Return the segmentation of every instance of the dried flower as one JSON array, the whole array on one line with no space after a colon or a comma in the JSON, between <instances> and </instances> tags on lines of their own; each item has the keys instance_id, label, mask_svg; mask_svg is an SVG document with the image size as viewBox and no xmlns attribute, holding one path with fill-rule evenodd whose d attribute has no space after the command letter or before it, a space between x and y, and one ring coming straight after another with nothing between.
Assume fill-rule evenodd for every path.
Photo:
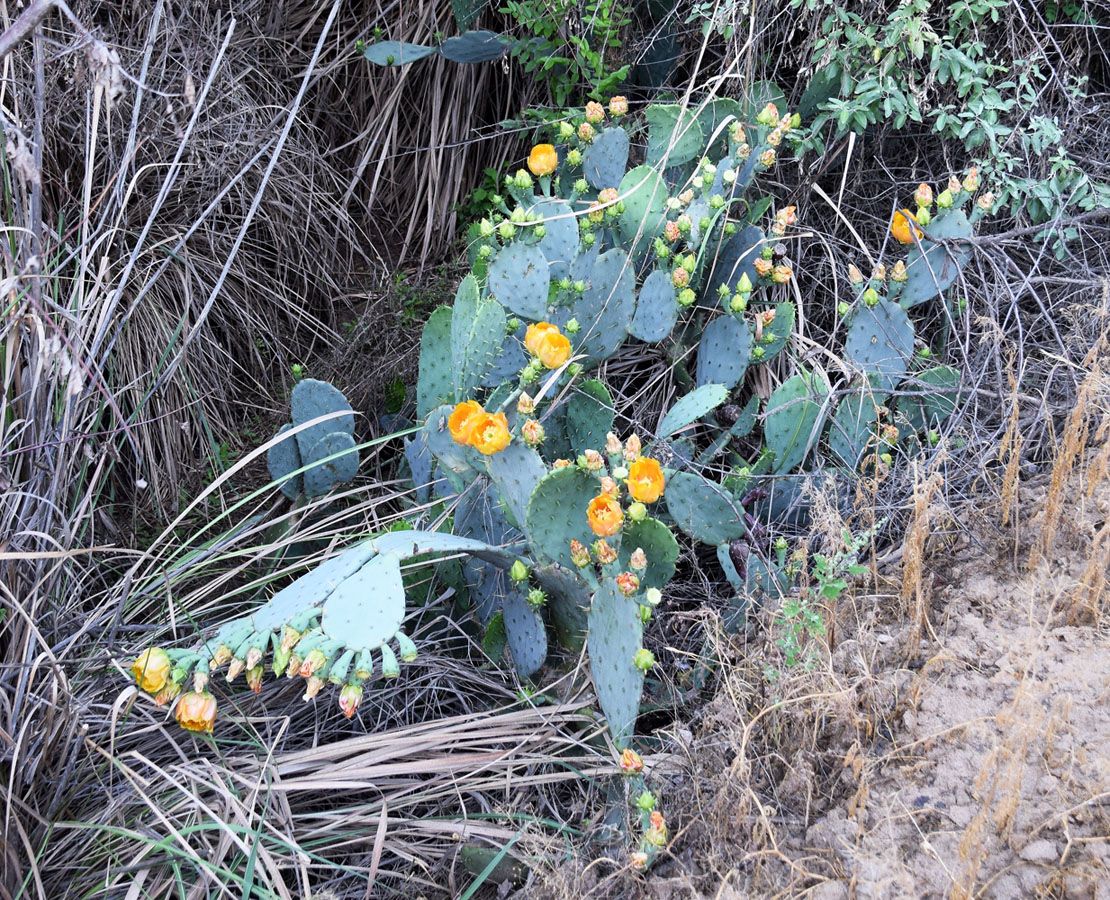
<instances>
[{"instance_id":1,"label":"dried flower","mask_svg":"<svg viewBox=\"0 0 1110 900\"><path fill-rule=\"evenodd\" d=\"M925 183L921 183L917 188L914 195L915 204L919 208L931 206L933 201L933 193L931 187Z\"/></svg>"},{"instance_id":2,"label":"dried flower","mask_svg":"<svg viewBox=\"0 0 1110 900\"><path fill-rule=\"evenodd\" d=\"M618 765L622 774L630 776L642 774L644 765L641 755L630 748L625 748L622 752Z\"/></svg>"},{"instance_id":3,"label":"dried flower","mask_svg":"<svg viewBox=\"0 0 1110 900\"><path fill-rule=\"evenodd\" d=\"M536 446L544 441L545 435L544 427L535 419L527 419L523 424L521 428L521 434L524 442L530 446Z\"/></svg>"},{"instance_id":4,"label":"dried flower","mask_svg":"<svg viewBox=\"0 0 1110 900\"><path fill-rule=\"evenodd\" d=\"M616 117L622 116L627 114L629 108L627 98L623 96L619 95L611 98L609 102L609 114Z\"/></svg>"},{"instance_id":5,"label":"dried flower","mask_svg":"<svg viewBox=\"0 0 1110 900\"><path fill-rule=\"evenodd\" d=\"M592 561L589 549L576 539L572 539L570 543L570 549L571 559L574 565L579 568L583 568L590 565Z\"/></svg>"},{"instance_id":6,"label":"dried flower","mask_svg":"<svg viewBox=\"0 0 1110 900\"><path fill-rule=\"evenodd\" d=\"M595 101L589 101L585 107L585 117L587 121L592 124L599 124L605 119L605 111L601 104Z\"/></svg>"},{"instance_id":7,"label":"dried flower","mask_svg":"<svg viewBox=\"0 0 1110 900\"><path fill-rule=\"evenodd\" d=\"M642 547L637 547L630 556L629 563L630 568L637 571L643 571L648 566L648 559L646 553Z\"/></svg>"},{"instance_id":8,"label":"dried flower","mask_svg":"<svg viewBox=\"0 0 1110 900\"><path fill-rule=\"evenodd\" d=\"M361 684L348 683L344 685L340 691L339 698L339 706L346 718L351 719L357 710L361 702L363 694L363 688Z\"/></svg>"},{"instance_id":9,"label":"dried flower","mask_svg":"<svg viewBox=\"0 0 1110 900\"><path fill-rule=\"evenodd\" d=\"M610 565L617 560L617 552L605 539L600 539L593 544L593 551L600 565Z\"/></svg>"},{"instance_id":10,"label":"dried flower","mask_svg":"<svg viewBox=\"0 0 1110 900\"><path fill-rule=\"evenodd\" d=\"M633 596L638 592L640 585L640 579L636 574L629 572L617 574L615 579L619 592L624 596Z\"/></svg>"}]
</instances>

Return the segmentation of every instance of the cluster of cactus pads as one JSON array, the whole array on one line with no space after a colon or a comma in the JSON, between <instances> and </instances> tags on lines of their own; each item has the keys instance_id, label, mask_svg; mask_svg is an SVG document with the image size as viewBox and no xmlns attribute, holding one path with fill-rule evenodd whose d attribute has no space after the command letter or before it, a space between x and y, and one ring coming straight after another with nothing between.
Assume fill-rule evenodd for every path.
<instances>
[{"instance_id":1,"label":"cluster of cactus pads","mask_svg":"<svg viewBox=\"0 0 1110 900\"><path fill-rule=\"evenodd\" d=\"M358 470L358 455L354 438L354 414L345 396L331 384L313 379L301 379L293 388L291 399L291 423L284 424L276 436L278 440L269 448L267 460L270 475L287 497L294 500L303 493L307 498L323 495L337 485L352 480Z\"/></svg>"},{"instance_id":2,"label":"cluster of cactus pads","mask_svg":"<svg viewBox=\"0 0 1110 900\"><path fill-rule=\"evenodd\" d=\"M471 272L460 283L454 304L434 311L423 330L415 404L422 426L404 447L419 502L439 501L452 513L452 532L396 531L357 545L286 587L254 614L225 626L212 640L175 658L169 683L179 685L193 672L197 694L213 669L225 663L256 687L268 658L274 673L305 676L309 698L328 682L339 686L343 712L353 714L366 678L397 675L398 661L415 656L415 646L400 630L405 608L400 563L416 554L460 554L474 611L486 627L500 619L514 667L522 680L536 675L558 645L576 655L585 648L597 700L627 770L644 681L655 663L642 638L680 557L675 532L716 547L720 566L740 597L788 589L784 545L767 534L768 484L796 476L812 458L851 474L888 463L896 444L924 440L957 403L958 374L946 365L929 367L909 312L944 293L967 263L974 221L990 207L989 197L964 214L977 179L956 180L935 201L924 185L891 233L909 244L908 257L865 277L851 267L852 296L838 311L845 338L840 352L850 375L836 387L798 365L761 404L746 375L785 354L795 330L791 261L784 241L797 216L793 206L768 213L769 202L749 194L757 175L772 168L800 122L769 103L746 121L744 105L719 98L691 110L678 105L650 105L639 120L621 97L559 125L553 144L539 144L493 200L494 213L470 229ZM675 361L677 383L687 388L650 434L619 428L614 398L593 372L629 341L657 344ZM354 446L343 416L304 429L271 452L271 469L292 497L303 488L296 471ZM339 392L317 382L300 382L293 394L293 427L341 407ZM650 793L637 799L644 835L633 861L647 864L667 830ZM304 470L303 491L316 494L340 480L341 471L317 478ZM763 448L751 460L739 456L740 438Z\"/></svg>"}]
</instances>

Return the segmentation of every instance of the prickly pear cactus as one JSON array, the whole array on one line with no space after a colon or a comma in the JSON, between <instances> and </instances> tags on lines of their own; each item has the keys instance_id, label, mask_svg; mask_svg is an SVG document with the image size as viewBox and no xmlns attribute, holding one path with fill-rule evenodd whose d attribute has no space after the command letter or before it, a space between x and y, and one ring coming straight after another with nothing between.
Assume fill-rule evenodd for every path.
<instances>
[{"instance_id":1,"label":"prickly pear cactus","mask_svg":"<svg viewBox=\"0 0 1110 900\"><path fill-rule=\"evenodd\" d=\"M293 500L303 491L309 498L325 494L335 486L352 480L357 473L358 455L354 438L354 418L352 409L343 394L330 383L304 378L295 385L291 398L292 423L283 425L275 437L287 435L268 450L267 463L272 480L281 483L281 491Z\"/></svg>"}]
</instances>

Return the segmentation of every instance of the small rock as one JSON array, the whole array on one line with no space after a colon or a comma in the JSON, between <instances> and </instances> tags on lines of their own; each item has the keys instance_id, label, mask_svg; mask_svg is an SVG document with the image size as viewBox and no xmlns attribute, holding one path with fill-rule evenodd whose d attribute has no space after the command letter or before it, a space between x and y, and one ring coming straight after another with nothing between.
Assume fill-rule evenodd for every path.
<instances>
[{"instance_id":1,"label":"small rock","mask_svg":"<svg viewBox=\"0 0 1110 900\"><path fill-rule=\"evenodd\" d=\"M849 894L847 885L843 882L837 881L826 881L811 890L808 895L809 900L848 900Z\"/></svg>"},{"instance_id":2,"label":"small rock","mask_svg":"<svg viewBox=\"0 0 1110 900\"><path fill-rule=\"evenodd\" d=\"M1056 863L1059 859L1059 852L1055 843L1047 839L1039 839L1025 846L1019 853L1020 858L1028 862L1035 863L1049 864Z\"/></svg>"}]
</instances>

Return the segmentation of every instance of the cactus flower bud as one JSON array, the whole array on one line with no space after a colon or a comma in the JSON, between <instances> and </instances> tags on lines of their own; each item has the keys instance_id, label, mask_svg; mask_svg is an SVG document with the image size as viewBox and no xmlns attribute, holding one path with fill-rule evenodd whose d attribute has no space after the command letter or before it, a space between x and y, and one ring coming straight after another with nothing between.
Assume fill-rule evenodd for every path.
<instances>
[{"instance_id":1,"label":"cactus flower bud","mask_svg":"<svg viewBox=\"0 0 1110 900\"><path fill-rule=\"evenodd\" d=\"M566 155L566 162L569 167L579 167L582 163L582 153L577 149L570 149Z\"/></svg>"},{"instance_id":2,"label":"cactus flower bud","mask_svg":"<svg viewBox=\"0 0 1110 900\"><path fill-rule=\"evenodd\" d=\"M699 221L699 228L702 232L707 231L710 225L710 221L709 217L702 216Z\"/></svg>"},{"instance_id":3,"label":"cactus flower bud","mask_svg":"<svg viewBox=\"0 0 1110 900\"><path fill-rule=\"evenodd\" d=\"M970 194L974 193L978 190L979 184L979 173L978 168L973 166L968 172L962 183L962 189Z\"/></svg>"},{"instance_id":4,"label":"cactus flower bud","mask_svg":"<svg viewBox=\"0 0 1110 900\"><path fill-rule=\"evenodd\" d=\"M753 288L753 285L747 273L748 272L743 272L737 284L737 291L742 294L750 294Z\"/></svg>"},{"instance_id":5,"label":"cactus flower bud","mask_svg":"<svg viewBox=\"0 0 1110 900\"><path fill-rule=\"evenodd\" d=\"M949 180L947 188L953 196L958 195L963 189L960 179L956 175L952 175Z\"/></svg>"},{"instance_id":6,"label":"cactus flower bud","mask_svg":"<svg viewBox=\"0 0 1110 900\"><path fill-rule=\"evenodd\" d=\"M601 104L595 101L588 101L585 107L585 117L587 121L592 124L599 124L604 121L605 115L605 111Z\"/></svg>"},{"instance_id":7,"label":"cactus flower bud","mask_svg":"<svg viewBox=\"0 0 1110 900\"><path fill-rule=\"evenodd\" d=\"M936 198L937 207L940 209L948 209L952 207L954 201L953 192L949 189L945 189Z\"/></svg>"},{"instance_id":8,"label":"cactus flower bud","mask_svg":"<svg viewBox=\"0 0 1110 900\"><path fill-rule=\"evenodd\" d=\"M598 539L593 546L593 553L600 565L610 565L617 560L617 552L608 542L603 539Z\"/></svg>"},{"instance_id":9,"label":"cactus flower bud","mask_svg":"<svg viewBox=\"0 0 1110 900\"><path fill-rule=\"evenodd\" d=\"M344 685L340 691L338 702L341 710L346 718L351 719L361 704L363 693L363 688L361 684L353 683L349 683Z\"/></svg>"},{"instance_id":10,"label":"cactus flower bud","mask_svg":"<svg viewBox=\"0 0 1110 900\"><path fill-rule=\"evenodd\" d=\"M789 117L789 131L800 127L802 119L799 113L796 112Z\"/></svg>"},{"instance_id":11,"label":"cactus flower bud","mask_svg":"<svg viewBox=\"0 0 1110 900\"><path fill-rule=\"evenodd\" d=\"M635 802L638 809L642 811L649 812L655 808L657 802L655 796L649 791L644 790L637 798Z\"/></svg>"},{"instance_id":12,"label":"cactus flower bud","mask_svg":"<svg viewBox=\"0 0 1110 900\"><path fill-rule=\"evenodd\" d=\"M781 237L785 235L786 230L786 226L784 222L775 220L770 227L771 234L776 237Z\"/></svg>"},{"instance_id":13,"label":"cactus flower bud","mask_svg":"<svg viewBox=\"0 0 1110 900\"><path fill-rule=\"evenodd\" d=\"M512 239L515 233L515 226L508 220L504 220L499 223L497 230L498 235L501 239L507 241Z\"/></svg>"},{"instance_id":14,"label":"cactus flower bud","mask_svg":"<svg viewBox=\"0 0 1110 900\"><path fill-rule=\"evenodd\" d=\"M666 823L661 813L657 810L650 812L650 826L645 833L645 839L647 843L658 847L662 847L666 844L668 837L668 833Z\"/></svg>"},{"instance_id":15,"label":"cactus flower bud","mask_svg":"<svg viewBox=\"0 0 1110 900\"><path fill-rule=\"evenodd\" d=\"M582 242L585 247L589 247L593 246L596 241L596 236L591 233L584 233L582 236Z\"/></svg>"},{"instance_id":16,"label":"cactus flower bud","mask_svg":"<svg viewBox=\"0 0 1110 900\"><path fill-rule=\"evenodd\" d=\"M590 122L584 122L577 128L577 135L580 141L587 144L592 142L595 136L595 130Z\"/></svg>"},{"instance_id":17,"label":"cactus flower bud","mask_svg":"<svg viewBox=\"0 0 1110 900\"><path fill-rule=\"evenodd\" d=\"M746 140L746 135L743 123L737 120L730 125L730 138L736 143L744 143Z\"/></svg>"},{"instance_id":18,"label":"cactus flower bud","mask_svg":"<svg viewBox=\"0 0 1110 900\"><path fill-rule=\"evenodd\" d=\"M326 656L322 650L318 648L313 648L305 657L297 673L302 677L309 677L322 668L328 660Z\"/></svg>"},{"instance_id":19,"label":"cactus flower bud","mask_svg":"<svg viewBox=\"0 0 1110 900\"><path fill-rule=\"evenodd\" d=\"M571 464L570 460L560 458L555 460L552 465L552 469L554 470L570 466Z\"/></svg>"},{"instance_id":20,"label":"cactus flower bud","mask_svg":"<svg viewBox=\"0 0 1110 900\"><path fill-rule=\"evenodd\" d=\"M668 220L664 226L664 236L666 240L673 242L678 240L681 235L680 227L676 221Z\"/></svg>"},{"instance_id":21,"label":"cactus flower bud","mask_svg":"<svg viewBox=\"0 0 1110 900\"><path fill-rule=\"evenodd\" d=\"M918 349L918 355L922 358L926 359L931 357L931 352L930 347L924 346Z\"/></svg>"},{"instance_id":22,"label":"cactus flower bud","mask_svg":"<svg viewBox=\"0 0 1110 900\"><path fill-rule=\"evenodd\" d=\"M623 96L619 95L611 98L609 102L609 114L616 117L622 116L627 114L629 108L627 98Z\"/></svg>"},{"instance_id":23,"label":"cactus flower bud","mask_svg":"<svg viewBox=\"0 0 1110 900\"><path fill-rule=\"evenodd\" d=\"M559 137L565 141L570 139L574 134L574 128L572 124L566 121L562 121L559 126Z\"/></svg>"},{"instance_id":24,"label":"cactus flower bud","mask_svg":"<svg viewBox=\"0 0 1110 900\"><path fill-rule=\"evenodd\" d=\"M640 580L638 575L630 572L626 572L617 575L615 580L619 591L624 596L632 596L638 592L640 585Z\"/></svg>"},{"instance_id":25,"label":"cactus flower bud","mask_svg":"<svg viewBox=\"0 0 1110 900\"><path fill-rule=\"evenodd\" d=\"M770 169L774 165L776 157L775 151L772 147L760 153L759 162L761 166L766 169Z\"/></svg>"},{"instance_id":26,"label":"cactus flower bud","mask_svg":"<svg viewBox=\"0 0 1110 900\"><path fill-rule=\"evenodd\" d=\"M615 499L619 498L619 488L616 481L611 476L603 476L600 480L600 488L602 493Z\"/></svg>"},{"instance_id":27,"label":"cactus flower bud","mask_svg":"<svg viewBox=\"0 0 1110 900\"><path fill-rule=\"evenodd\" d=\"M691 181L693 188L699 191L705 186L705 182L702 176L695 176Z\"/></svg>"},{"instance_id":28,"label":"cactus flower bud","mask_svg":"<svg viewBox=\"0 0 1110 900\"><path fill-rule=\"evenodd\" d=\"M862 295L863 302L870 308L871 308L877 305L880 299L878 294L873 288L868 288Z\"/></svg>"},{"instance_id":29,"label":"cactus flower bud","mask_svg":"<svg viewBox=\"0 0 1110 900\"><path fill-rule=\"evenodd\" d=\"M746 310L748 301L747 298L748 294L737 294L732 299L730 303L730 311L736 314L741 314Z\"/></svg>"},{"instance_id":30,"label":"cactus flower bud","mask_svg":"<svg viewBox=\"0 0 1110 900\"><path fill-rule=\"evenodd\" d=\"M260 693L262 685L263 675L263 668L260 664L252 667L248 667L246 674L246 681L253 693Z\"/></svg>"},{"instance_id":31,"label":"cactus flower bud","mask_svg":"<svg viewBox=\"0 0 1110 900\"><path fill-rule=\"evenodd\" d=\"M685 288L677 295L677 300L680 305L684 307L689 307L695 302L696 296L693 290L689 288Z\"/></svg>"},{"instance_id":32,"label":"cactus flower bud","mask_svg":"<svg viewBox=\"0 0 1110 900\"><path fill-rule=\"evenodd\" d=\"M861 271L855 265L850 264L848 268L849 281L854 285L858 285L862 283L864 279Z\"/></svg>"},{"instance_id":33,"label":"cactus flower bud","mask_svg":"<svg viewBox=\"0 0 1110 900\"><path fill-rule=\"evenodd\" d=\"M885 282L887 273L886 266L882 263L878 263L873 270L872 281Z\"/></svg>"},{"instance_id":34,"label":"cactus flower bud","mask_svg":"<svg viewBox=\"0 0 1110 900\"><path fill-rule=\"evenodd\" d=\"M526 392L522 392L517 403L517 412L522 415L529 415L533 413L535 408L535 404L533 398Z\"/></svg>"},{"instance_id":35,"label":"cactus flower bud","mask_svg":"<svg viewBox=\"0 0 1110 900\"><path fill-rule=\"evenodd\" d=\"M606 436L605 452L611 456L620 454L622 449L622 443L615 433L609 432Z\"/></svg>"},{"instance_id":36,"label":"cactus flower bud","mask_svg":"<svg viewBox=\"0 0 1110 900\"><path fill-rule=\"evenodd\" d=\"M916 218L918 223L923 226L928 226L931 221L931 214L928 207L922 207L917 210Z\"/></svg>"},{"instance_id":37,"label":"cactus flower bud","mask_svg":"<svg viewBox=\"0 0 1110 900\"><path fill-rule=\"evenodd\" d=\"M584 467L589 471L594 472L600 472L604 467L604 461L601 455L597 450L591 449L586 449L583 454L585 463Z\"/></svg>"},{"instance_id":38,"label":"cactus flower bud","mask_svg":"<svg viewBox=\"0 0 1110 900\"><path fill-rule=\"evenodd\" d=\"M683 267L679 266L672 271L672 283L677 288L685 288L689 282L689 274Z\"/></svg>"},{"instance_id":39,"label":"cactus flower bud","mask_svg":"<svg viewBox=\"0 0 1110 900\"><path fill-rule=\"evenodd\" d=\"M275 676L279 676L286 671L290 663L291 650L280 647L274 651L271 666L271 670Z\"/></svg>"},{"instance_id":40,"label":"cactus flower bud","mask_svg":"<svg viewBox=\"0 0 1110 900\"><path fill-rule=\"evenodd\" d=\"M660 589L652 587L653 588L648 588L645 594L645 601L652 607L657 607L662 601L662 593Z\"/></svg>"},{"instance_id":41,"label":"cactus flower bud","mask_svg":"<svg viewBox=\"0 0 1110 900\"><path fill-rule=\"evenodd\" d=\"M694 200L694 191L689 189L679 194L678 199L683 206L687 206Z\"/></svg>"},{"instance_id":42,"label":"cactus flower bud","mask_svg":"<svg viewBox=\"0 0 1110 900\"><path fill-rule=\"evenodd\" d=\"M529 591L526 598L530 607L537 610L543 607L546 602L547 597L543 590L537 588Z\"/></svg>"},{"instance_id":43,"label":"cactus flower bud","mask_svg":"<svg viewBox=\"0 0 1110 900\"><path fill-rule=\"evenodd\" d=\"M325 680L315 675L310 675L307 679L304 693L302 700L306 702L315 698L326 683Z\"/></svg>"},{"instance_id":44,"label":"cactus flower bud","mask_svg":"<svg viewBox=\"0 0 1110 900\"><path fill-rule=\"evenodd\" d=\"M528 221L528 216L523 207L519 207L514 208L510 216L510 221L516 225L521 225Z\"/></svg>"},{"instance_id":45,"label":"cactus flower bud","mask_svg":"<svg viewBox=\"0 0 1110 900\"><path fill-rule=\"evenodd\" d=\"M522 438L526 444L533 447L542 443L545 438L545 431L541 424L536 419L528 419L523 423L521 432Z\"/></svg>"},{"instance_id":46,"label":"cactus flower bud","mask_svg":"<svg viewBox=\"0 0 1110 900\"><path fill-rule=\"evenodd\" d=\"M636 668L646 673L654 666L655 662L654 654L645 648L641 648L634 654L633 663Z\"/></svg>"},{"instance_id":47,"label":"cactus flower bud","mask_svg":"<svg viewBox=\"0 0 1110 900\"><path fill-rule=\"evenodd\" d=\"M636 870L645 870L650 860L647 852L640 850L630 852L629 857L629 862L632 868Z\"/></svg>"},{"instance_id":48,"label":"cactus flower bud","mask_svg":"<svg viewBox=\"0 0 1110 900\"><path fill-rule=\"evenodd\" d=\"M535 238L539 239L543 239L546 235L546 227L542 224L538 224L533 227L533 234Z\"/></svg>"},{"instance_id":49,"label":"cactus flower bud","mask_svg":"<svg viewBox=\"0 0 1110 900\"><path fill-rule=\"evenodd\" d=\"M155 703L159 706L164 706L170 703L180 695L182 691L182 682L170 680L155 696Z\"/></svg>"},{"instance_id":50,"label":"cactus flower bud","mask_svg":"<svg viewBox=\"0 0 1110 900\"><path fill-rule=\"evenodd\" d=\"M484 260L492 256L493 250L491 246L487 244L484 244L478 248L478 257Z\"/></svg>"},{"instance_id":51,"label":"cactus flower bud","mask_svg":"<svg viewBox=\"0 0 1110 900\"><path fill-rule=\"evenodd\" d=\"M761 360L765 355L765 351L763 347L759 346L755 346L751 352L751 357L756 360Z\"/></svg>"},{"instance_id":52,"label":"cactus flower bud","mask_svg":"<svg viewBox=\"0 0 1110 900\"><path fill-rule=\"evenodd\" d=\"M625 460L631 462L640 457L642 447L641 442L637 435L633 434L627 440L624 446L623 455Z\"/></svg>"},{"instance_id":53,"label":"cactus flower bud","mask_svg":"<svg viewBox=\"0 0 1110 900\"><path fill-rule=\"evenodd\" d=\"M899 431L896 426L888 424L883 426L881 432L881 438L883 442L889 446L895 445L899 438Z\"/></svg>"},{"instance_id":54,"label":"cactus flower bud","mask_svg":"<svg viewBox=\"0 0 1110 900\"><path fill-rule=\"evenodd\" d=\"M751 148L749 144L745 142L740 144L737 150L737 156L739 160L744 161L750 157L751 153Z\"/></svg>"},{"instance_id":55,"label":"cactus flower bud","mask_svg":"<svg viewBox=\"0 0 1110 900\"><path fill-rule=\"evenodd\" d=\"M929 441L930 446L936 446L939 442L939 433L935 430L930 430L927 435L928 443Z\"/></svg>"},{"instance_id":56,"label":"cactus flower bud","mask_svg":"<svg viewBox=\"0 0 1110 900\"><path fill-rule=\"evenodd\" d=\"M735 183L737 176L735 169L729 168L722 172L722 180L724 184L731 184Z\"/></svg>"},{"instance_id":57,"label":"cactus flower bud","mask_svg":"<svg viewBox=\"0 0 1110 900\"><path fill-rule=\"evenodd\" d=\"M926 183L920 183L915 192L914 197L915 204L919 208L931 206L933 201L933 193L931 187Z\"/></svg>"},{"instance_id":58,"label":"cactus flower bud","mask_svg":"<svg viewBox=\"0 0 1110 900\"><path fill-rule=\"evenodd\" d=\"M533 180L529 172L524 169L519 169L513 180L514 186L520 190L528 190L532 188L534 184Z\"/></svg>"},{"instance_id":59,"label":"cactus flower bud","mask_svg":"<svg viewBox=\"0 0 1110 900\"><path fill-rule=\"evenodd\" d=\"M903 260L898 260L891 269L891 281L897 283L904 283L907 279L907 273L905 264Z\"/></svg>"},{"instance_id":60,"label":"cactus flower bud","mask_svg":"<svg viewBox=\"0 0 1110 900\"><path fill-rule=\"evenodd\" d=\"M776 220L781 221L788 226L793 226L797 221L796 206L791 205L780 210L776 215Z\"/></svg>"},{"instance_id":61,"label":"cactus flower bud","mask_svg":"<svg viewBox=\"0 0 1110 900\"><path fill-rule=\"evenodd\" d=\"M844 301L839 301L837 309L838 315L842 317L846 316L850 310L850 305Z\"/></svg>"},{"instance_id":62,"label":"cactus flower bud","mask_svg":"<svg viewBox=\"0 0 1110 900\"><path fill-rule=\"evenodd\" d=\"M770 276L773 269L773 262L768 259L758 258L754 261L753 265L757 275L762 278L766 278Z\"/></svg>"},{"instance_id":63,"label":"cactus flower bud","mask_svg":"<svg viewBox=\"0 0 1110 900\"><path fill-rule=\"evenodd\" d=\"M773 128L777 126L779 122L779 114L775 103L768 103L759 113L756 118L757 123Z\"/></svg>"},{"instance_id":64,"label":"cactus flower bud","mask_svg":"<svg viewBox=\"0 0 1110 900\"><path fill-rule=\"evenodd\" d=\"M676 223L679 233L684 235L690 232L693 224L690 216L686 214L682 214L677 218Z\"/></svg>"},{"instance_id":65,"label":"cactus flower bud","mask_svg":"<svg viewBox=\"0 0 1110 900\"><path fill-rule=\"evenodd\" d=\"M719 210L724 206L724 200L720 194L713 194L710 198L709 203L710 209Z\"/></svg>"},{"instance_id":66,"label":"cactus flower bud","mask_svg":"<svg viewBox=\"0 0 1110 900\"><path fill-rule=\"evenodd\" d=\"M790 280L792 275L792 271L790 267L785 265L774 266L772 274L772 281L777 284L787 284Z\"/></svg>"},{"instance_id":67,"label":"cactus flower bud","mask_svg":"<svg viewBox=\"0 0 1110 900\"><path fill-rule=\"evenodd\" d=\"M976 202L977 206L985 212L990 213L993 208L995 199L992 192L987 192L978 198Z\"/></svg>"},{"instance_id":68,"label":"cactus flower bud","mask_svg":"<svg viewBox=\"0 0 1110 900\"><path fill-rule=\"evenodd\" d=\"M590 565L592 561L589 549L578 540L572 539L570 543L570 553L573 564L580 569Z\"/></svg>"},{"instance_id":69,"label":"cactus flower bud","mask_svg":"<svg viewBox=\"0 0 1110 900\"><path fill-rule=\"evenodd\" d=\"M629 563L630 568L636 571L642 571L647 568L648 561L646 553L642 547L637 547L630 556Z\"/></svg>"},{"instance_id":70,"label":"cactus flower bud","mask_svg":"<svg viewBox=\"0 0 1110 900\"><path fill-rule=\"evenodd\" d=\"M526 581L529 577L529 568L520 560L516 560L510 569L509 576L514 583L520 583Z\"/></svg>"},{"instance_id":71,"label":"cactus flower bud","mask_svg":"<svg viewBox=\"0 0 1110 900\"><path fill-rule=\"evenodd\" d=\"M585 193L589 188L588 182L584 179L577 179L573 185L573 190L579 194Z\"/></svg>"}]
</instances>

